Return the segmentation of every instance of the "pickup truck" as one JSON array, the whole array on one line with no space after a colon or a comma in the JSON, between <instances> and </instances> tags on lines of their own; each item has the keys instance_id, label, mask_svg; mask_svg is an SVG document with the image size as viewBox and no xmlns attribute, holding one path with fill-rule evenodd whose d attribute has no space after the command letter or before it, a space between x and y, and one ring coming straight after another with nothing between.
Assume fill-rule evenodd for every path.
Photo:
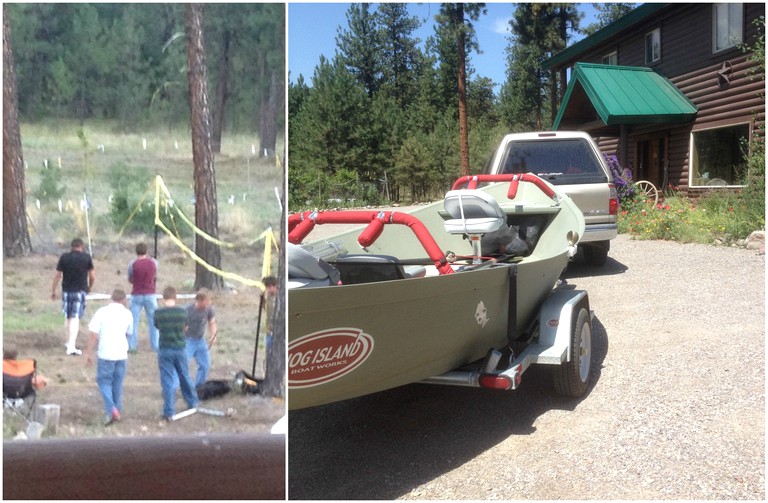
<instances>
[{"instance_id":1,"label":"pickup truck","mask_svg":"<svg viewBox=\"0 0 768 503\"><path fill-rule=\"evenodd\" d=\"M603 155L592 138L585 132L559 132L512 133L505 136L485 167L484 172L490 174L532 173L557 186L570 196L583 213L586 225L585 233L579 244L583 248L585 261L590 265L601 266L606 262L611 240L617 236L618 199L612 176Z\"/></svg>"}]
</instances>

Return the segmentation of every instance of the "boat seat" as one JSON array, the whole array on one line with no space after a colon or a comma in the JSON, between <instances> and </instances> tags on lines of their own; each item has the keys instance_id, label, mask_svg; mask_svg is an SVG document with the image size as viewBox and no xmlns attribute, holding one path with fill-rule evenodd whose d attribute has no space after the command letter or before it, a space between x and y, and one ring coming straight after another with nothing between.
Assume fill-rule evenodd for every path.
<instances>
[{"instance_id":1,"label":"boat seat","mask_svg":"<svg viewBox=\"0 0 768 503\"><path fill-rule=\"evenodd\" d=\"M481 264L482 250L481 236L498 230L506 226L506 214L500 207L497 201L491 196L485 192L473 189L464 190L452 190L447 193L444 202L444 207L451 218L444 222L444 229L451 234L457 234L468 235L472 246L473 264Z\"/></svg>"},{"instance_id":2,"label":"boat seat","mask_svg":"<svg viewBox=\"0 0 768 503\"><path fill-rule=\"evenodd\" d=\"M339 271L329 264L298 245L287 243L288 272L288 288L310 287L320 287L333 285L339 283L340 279Z\"/></svg>"},{"instance_id":3,"label":"boat seat","mask_svg":"<svg viewBox=\"0 0 768 503\"><path fill-rule=\"evenodd\" d=\"M356 254L340 256L334 264L341 274L342 284L356 284L421 277L426 276L426 269L422 266L402 266L396 257L385 255Z\"/></svg>"},{"instance_id":4,"label":"boat seat","mask_svg":"<svg viewBox=\"0 0 768 503\"><path fill-rule=\"evenodd\" d=\"M506 215L494 198L483 191L471 189L452 190L447 193L444 202L444 207L451 218L444 222L444 227L447 233L456 234L480 235L500 229L506 222Z\"/></svg>"}]
</instances>

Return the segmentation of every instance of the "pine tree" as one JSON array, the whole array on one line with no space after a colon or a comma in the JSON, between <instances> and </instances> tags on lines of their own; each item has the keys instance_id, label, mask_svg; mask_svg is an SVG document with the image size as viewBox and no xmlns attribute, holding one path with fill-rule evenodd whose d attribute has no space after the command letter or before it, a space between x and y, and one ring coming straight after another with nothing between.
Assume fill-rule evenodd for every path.
<instances>
[{"instance_id":1,"label":"pine tree","mask_svg":"<svg viewBox=\"0 0 768 503\"><path fill-rule=\"evenodd\" d=\"M583 31L586 36L590 36L599 30L617 20L630 12L638 5L634 3L623 3L618 2L614 3L591 3L597 14L597 22L589 24Z\"/></svg>"},{"instance_id":2,"label":"pine tree","mask_svg":"<svg viewBox=\"0 0 768 503\"><path fill-rule=\"evenodd\" d=\"M289 142L291 166L289 183L292 196L298 196L300 200L311 198L316 204L322 204L328 199L330 191L338 192L340 188L330 186L332 179L347 180L340 170L366 178L366 172L371 169L370 157L372 152L366 141L370 124L369 116L370 102L364 89L337 56L332 62L322 57L315 69L310 88L302 102L301 108L291 119L291 137L302 140ZM294 188L293 183L300 184Z\"/></svg>"},{"instance_id":3,"label":"pine tree","mask_svg":"<svg viewBox=\"0 0 768 503\"><path fill-rule=\"evenodd\" d=\"M512 32L507 49L507 77L500 94L502 116L508 127L540 130L549 127L555 110L559 91L554 81L554 76L548 74L541 69L541 63L566 47L570 32L578 31L579 22L582 16L575 8L574 4L532 4L518 4L510 22Z\"/></svg>"},{"instance_id":4,"label":"pine tree","mask_svg":"<svg viewBox=\"0 0 768 503\"><path fill-rule=\"evenodd\" d=\"M18 116L15 68L6 6L3 5L3 167L3 237L4 257L11 257L26 255L32 251L31 241L27 225L25 197L25 175Z\"/></svg>"},{"instance_id":5,"label":"pine tree","mask_svg":"<svg viewBox=\"0 0 768 503\"><path fill-rule=\"evenodd\" d=\"M381 3L376 13L380 33L383 80L383 84L388 95L395 99L401 109L406 109L413 99L417 91L417 84L420 68L424 63L424 57L417 45L421 41L413 36L414 31L418 29L420 25L419 19L408 15L407 4L395 3Z\"/></svg>"},{"instance_id":6,"label":"pine tree","mask_svg":"<svg viewBox=\"0 0 768 503\"><path fill-rule=\"evenodd\" d=\"M454 77L456 84L455 88L446 84L443 88L449 103L452 95L458 98L459 139L461 150L461 159L462 175L469 174L469 136L466 97L468 66L467 58L471 49L479 50L474 33L473 21L477 21L481 13L486 13L485 3L465 4L458 4L441 4L441 11L437 18L440 26L438 34L441 40L438 46L446 57L440 60L441 77L449 79L450 70L455 70ZM448 91L453 89L457 90L454 95Z\"/></svg>"},{"instance_id":7,"label":"pine tree","mask_svg":"<svg viewBox=\"0 0 768 503\"><path fill-rule=\"evenodd\" d=\"M93 119L116 120L121 130L132 131L165 125L176 127L189 121L189 95L185 79L184 8L182 4L155 3L91 4L8 4L9 23L13 28L13 43L17 66L19 115L23 122L47 118L88 120ZM284 93L284 6L280 4L209 4L206 14L206 29L210 35L205 44L211 60L211 88L221 91L210 105L222 129L255 131L259 125L254 120L263 104L276 111L272 129L279 130L284 121L281 112Z\"/></svg>"},{"instance_id":8,"label":"pine tree","mask_svg":"<svg viewBox=\"0 0 768 503\"><path fill-rule=\"evenodd\" d=\"M338 28L336 42L341 61L352 75L362 84L370 98L378 91L382 78L382 50L379 30L376 16L370 10L370 4L352 3L346 14L349 29Z\"/></svg>"},{"instance_id":9,"label":"pine tree","mask_svg":"<svg viewBox=\"0 0 768 503\"><path fill-rule=\"evenodd\" d=\"M211 132L203 35L202 4L187 4L185 11L185 27L190 97L192 143L193 147L195 210L195 225L209 236L218 237L218 217L216 183L213 154L211 148ZM196 237L195 248L197 255L209 265L215 268L221 268L221 252L218 244L209 241L199 234ZM205 288L216 289L223 287L223 279L198 262L196 266L195 289Z\"/></svg>"}]
</instances>

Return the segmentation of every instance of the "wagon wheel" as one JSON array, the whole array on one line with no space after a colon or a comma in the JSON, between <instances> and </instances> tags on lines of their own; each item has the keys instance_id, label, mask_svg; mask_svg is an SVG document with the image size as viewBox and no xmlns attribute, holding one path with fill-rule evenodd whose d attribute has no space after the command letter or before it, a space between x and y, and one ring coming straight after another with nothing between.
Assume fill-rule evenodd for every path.
<instances>
[{"instance_id":1,"label":"wagon wheel","mask_svg":"<svg viewBox=\"0 0 768 503\"><path fill-rule=\"evenodd\" d=\"M640 180L634 184L641 193L645 195L645 200L653 199L653 205L658 204L659 194L658 190L655 185L648 181L644 180Z\"/></svg>"}]
</instances>

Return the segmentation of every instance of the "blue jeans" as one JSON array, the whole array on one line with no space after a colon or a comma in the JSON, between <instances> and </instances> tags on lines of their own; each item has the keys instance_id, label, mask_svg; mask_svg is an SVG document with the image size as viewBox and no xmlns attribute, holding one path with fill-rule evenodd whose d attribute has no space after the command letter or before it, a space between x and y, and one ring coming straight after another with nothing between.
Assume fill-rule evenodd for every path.
<instances>
[{"instance_id":1,"label":"blue jeans","mask_svg":"<svg viewBox=\"0 0 768 503\"><path fill-rule=\"evenodd\" d=\"M112 410L116 409L122 413L122 391L126 368L126 360L117 360L117 361L98 359L97 368L97 383L105 405L105 416L112 416Z\"/></svg>"},{"instance_id":2,"label":"blue jeans","mask_svg":"<svg viewBox=\"0 0 768 503\"><path fill-rule=\"evenodd\" d=\"M197 364L197 370L196 379L194 380L195 388L205 383L207 378L208 372L210 368L210 354L204 337L199 339L186 337L186 351L187 359L190 363L194 357Z\"/></svg>"},{"instance_id":3,"label":"blue jeans","mask_svg":"<svg viewBox=\"0 0 768 503\"><path fill-rule=\"evenodd\" d=\"M131 295L130 307L133 317L133 328L131 336L129 338L129 350L136 350L138 346L138 327L142 308L146 311L147 322L149 331L149 336L151 347L154 351L158 351L158 330L154 324L154 314L157 307L157 300L155 294L149 294L145 295Z\"/></svg>"},{"instance_id":4,"label":"blue jeans","mask_svg":"<svg viewBox=\"0 0 768 503\"><path fill-rule=\"evenodd\" d=\"M159 367L163 401L163 417L170 417L174 415L175 403L175 387L174 382L178 380L182 393L184 399L190 408L196 407L198 403L197 393L189 374L188 362L184 347L178 349L160 348L158 352L158 363Z\"/></svg>"}]
</instances>

